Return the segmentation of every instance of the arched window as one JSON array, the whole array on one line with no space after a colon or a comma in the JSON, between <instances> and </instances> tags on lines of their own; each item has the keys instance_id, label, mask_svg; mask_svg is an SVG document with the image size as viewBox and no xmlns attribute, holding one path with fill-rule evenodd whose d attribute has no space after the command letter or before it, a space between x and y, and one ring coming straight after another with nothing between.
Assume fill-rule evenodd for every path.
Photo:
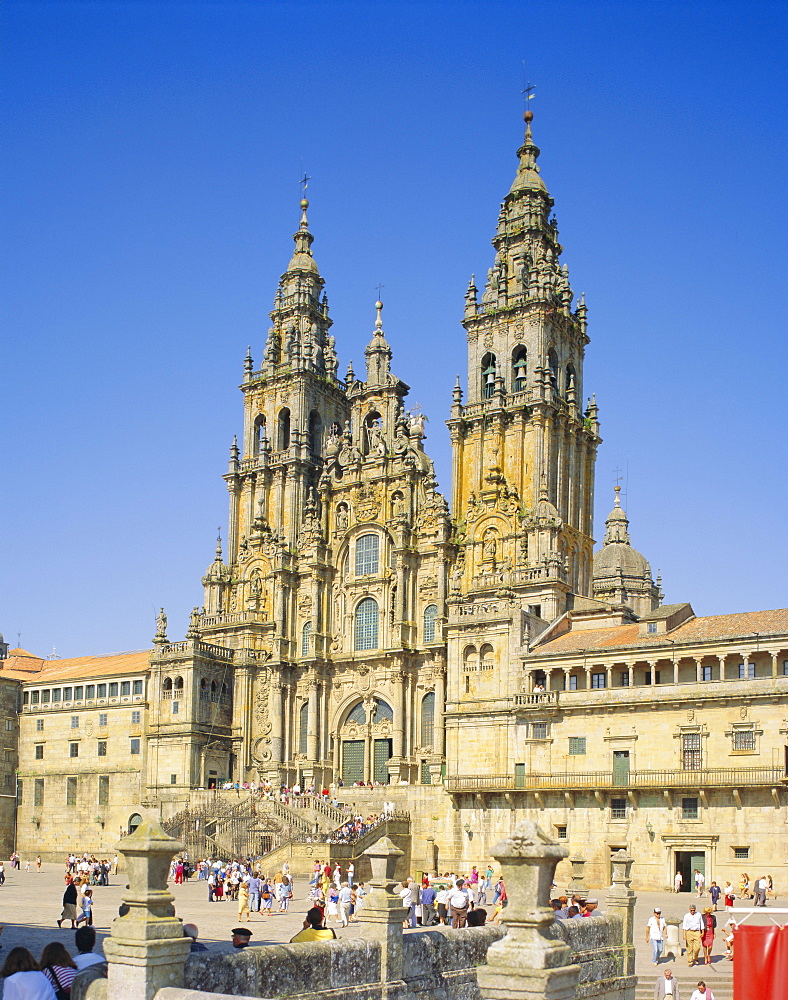
<instances>
[{"instance_id":1,"label":"arched window","mask_svg":"<svg viewBox=\"0 0 788 1000\"><path fill-rule=\"evenodd\" d=\"M308 703L304 703L300 709L299 722L299 753L306 755L307 753L308 716Z\"/></svg>"},{"instance_id":2,"label":"arched window","mask_svg":"<svg viewBox=\"0 0 788 1000\"><path fill-rule=\"evenodd\" d=\"M172 678L166 677L163 682L163 691L171 691L173 686Z\"/></svg>"},{"instance_id":3,"label":"arched window","mask_svg":"<svg viewBox=\"0 0 788 1000\"><path fill-rule=\"evenodd\" d=\"M495 388L496 366L496 358L494 354L488 352L482 359L481 392L482 398L488 399L493 396Z\"/></svg>"},{"instance_id":4,"label":"arched window","mask_svg":"<svg viewBox=\"0 0 788 1000\"><path fill-rule=\"evenodd\" d=\"M558 390L559 386L558 381L558 362L555 350L551 348L548 353L548 363L550 383L554 390Z\"/></svg>"},{"instance_id":5,"label":"arched window","mask_svg":"<svg viewBox=\"0 0 788 1000\"><path fill-rule=\"evenodd\" d=\"M435 626L438 610L437 605L431 604L424 610L423 623L423 639L425 643L435 641Z\"/></svg>"},{"instance_id":6,"label":"arched window","mask_svg":"<svg viewBox=\"0 0 788 1000\"><path fill-rule=\"evenodd\" d=\"M425 695L422 700L421 713L421 745L424 747L433 747L434 738L435 692L430 692Z\"/></svg>"},{"instance_id":7,"label":"arched window","mask_svg":"<svg viewBox=\"0 0 788 1000\"><path fill-rule=\"evenodd\" d=\"M355 573L356 577L378 573L379 560L379 537L375 534L367 534L359 537L356 542L355 555Z\"/></svg>"},{"instance_id":8,"label":"arched window","mask_svg":"<svg viewBox=\"0 0 788 1000\"><path fill-rule=\"evenodd\" d=\"M184 686L183 678L179 676L175 678L173 686L175 691L182 691Z\"/></svg>"},{"instance_id":9,"label":"arched window","mask_svg":"<svg viewBox=\"0 0 788 1000\"><path fill-rule=\"evenodd\" d=\"M463 658L464 670L470 672L476 671L478 664L478 653L475 646L472 645L465 648Z\"/></svg>"},{"instance_id":10,"label":"arched window","mask_svg":"<svg viewBox=\"0 0 788 1000\"><path fill-rule=\"evenodd\" d=\"M284 408L279 412L278 423L278 427L277 450L282 451L288 449L290 445L290 409Z\"/></svg>"},{"instance_id":11,"label":"arched window","mask_svg":"<svg viewBox=\"0 0 788 1000\"><path fill-rule=\"evenodd\" d=\"M362 600L356 608L355 621L355 651L378 649L379 608L374 598L369 597Z\"/></svg>"},{"instance_id":12,"label":"arched window","mask_svg":"<svg viewBox=\"0 0 788 1000\"><path fill-rule=\"evenodd\" d=\"M253 442L252 447L254 456L260 455L263 449L263 443L266 437L266 420L264 414L260 414L255 418Z\"/></svg>"},{"instance_id":13,"label":"arched window","mask_svg":"<svg viewBox=\"0 0 788 1000\"><path fill-rule=\"evenodd\" d=\"M213 680L210 687L211 695L211 701L216 702L218 698L218 692L217 683Z\"/></svg>"},{"instance_id":14,"label":"arched window","mask_svg":"<svg viewBox=\"0 0 788 1000\"><path fill-rule=\"evenodd\" d=\"M308 444L310 452L315 456L319 456L322 451L322 421L319 413L316 410L310 411L308 429Z\"/></svg>"},{"instance_id":15,"label":"arched window","mask_svg":"<svg viewBox=\"0 0 788 1000\"><path fill-rule=\"evenodd\" d=\"M491 644L486 644L481 647L480 654L480 670L491 670L494 664L493 657L493 648Z\"/></svg>"},{"instance_id":16,"label":"arched window","mask_svg":"<svg viewBox=\"0 0 788 1000\"><path fill-rule=\"evenodd\" d=\"M527 377L527 349L523 346L519 346L515 348L512 357L512 392L520 392L525 390Z\"/></svg>"},{"instance_id":17,"label":"arched window","mask_svg":"<svg viewBox=\"0 0 788 1000\"><path fill-rule=\"evenodd\" d=\"M310 655L310 645L312 626L312 622L305 622L302 628L301 639L301 657L307 657Z\"/></svg>"},{"instance_id":18,"label":"arched window","mask_svg":"<svg viewBox=\"0 0 788 1000\"><path fill-rule=\"evenodd\" d=\"M365 725L367 720L366 713L363 703L359 701L349 713L347 717L347 722L353 722L360 725Z\"/></svg>"},{"instance_id":19,"label":"arched window","mask_svg":"<svg viewBox=\"0 0 788 1000\"><path fill-rule=\"evenodd\" d=\"M393 722L393 709L385 702L379 699L375 699L375 706L373 719L373 723L380 723L384 721Z\"/></svg>"},{"instance_id":20,"label":"arched window","mask_svg":"<svg viewBox=\"0 0 788 1000\"><path fill-rule=\"evenodd\" d=\"M128 823L128 834L133 834L142 822L142 818L141 815L135 813L130 816Z\"/></svg>"}]
</instances>

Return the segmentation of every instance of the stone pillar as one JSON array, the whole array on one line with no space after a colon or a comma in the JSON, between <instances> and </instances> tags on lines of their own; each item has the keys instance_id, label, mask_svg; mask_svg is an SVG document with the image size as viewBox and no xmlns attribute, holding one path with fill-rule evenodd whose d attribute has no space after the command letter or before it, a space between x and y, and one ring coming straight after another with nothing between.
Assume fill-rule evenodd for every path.
<instances>
[{"instance_id":1,"label":"stone pillar","mask_svg":"<svg viewBox=\"0 0 788 1000\"><path fill-rule=\"evenodd\" d=\"M627 667L628 675L628 686L633 688L634 684L634 665L630 663Z\"/></svg>"},{"instance_id":2,"label":"stone pillar","mask_svg":"<svg viewBox=\"0 0 788 1000\"><path fill-rule=\"evenodd\" d=\"M408 911L395 891L398 884L396 877L397 862L405 855L388 837L383 837L363 853L370 859L372 874L369 884L370 889L357 918L360 937L380 944L380 982L389 982L403 979L403 923Z\"/></svg>"},{"instance_id":3,"label":"stone pillar","mask_svg":"<svg viewBox=\"0 0 788 1000\"><path fill-rule=\"evenodd\" d=\"M283 762L283 719L282 696L282 681L277 677L272 677L270 684L270 716L272 729L271 733L272 763L277 764Z\"/></svg>"},{"instance_id":4,"label":"stone pillar","mask_svg":"<svg viewBox=\"0 0 788 1000\"><path fill-rule=\"evenodd\" d=\"M631 879L630 872L634 859L623 849L612 854L611 859L613 866L612 885L607 895L607 905L610 915L618 915L622 918L623 932L622 942L624 957L623 975L633 976L635 971L634 920L636 897L631 887Z\"/></svg>"},{"instance_id":5,"label":"stone pillar","mask_svg":"<svg viewBox=\"0 0 788 1000\"><path fill-rule=\"evenodd\" d=\"M585 898L588 891L584 881L584 867L586 863L586 859L578 853L569 858L572 869L570 881L567 887L567 895L571 896L575 895L579 897Z\"/></svg>"},{"instance_id":6,"label":"stone pillar","mask_svg":"<svg viewBox=\"0 0 788 1000\"><path fill-rule=\"evenodd\" d=\"M436 658L435 677L435 706L434 729L434 739L433 750L437 755L445 756L445 668L442 657Z\"/></svg>"},{"instance_id":7,"label":"stone pillar","mask_svg":"<svg viewBox=\"0 0 788 1000\"><path fill-rule=\"evenodd\" d=\"M480 993L484 1000L510 1000L544 998L552 1000L570 1000L575 997L581 966L571 963L572 951L565 942L549 938L547 931L556 919L549 904L550 890L557 863L569 853L553 841L533 822L527 821L519 825L512 836L499 843L491 852L499 863L509 902L500 916L507 929L507 936L490 947L487 954L487 965L478 968L477 976Z\"/></svg>"},{"instance_id":8,"label":"stone pillar","mask_svg":"<svg viewBox=\"0 0 788 1000\"><path fill-rule=\"evenodd\" d=\"M772 678L777 678L778 674L779 652L771 652L772 666Z\"/></svg>"},{"instance_id":9,"label":"stone pillar","mask_svg":"<svg viewBox=\"0 0 788 1000\"><path fill-rule=\"evenodd\" d=\"M170 863L175 853L184 849L184 845L167 835L156 820L143 822L134 832L115 846L125 857L129 883L124 899L129 912L113 921L111 935L104 943L104 951L108 961L107 995L114 1000L151 1000L160 988L183 986L183 966L190 949L190 940L184 937L182 920L174 915L173 896L167 891L166 882Z\"/></svg>"},{"instance_id":10,"label":"stone pillar","mask_svg":"<svg viewBox=\"0 0 788 1000\"><path fill-rule=\"evenodd\" d=\"M307 720L307 757L310 763L316 762L318 758L318 681L314 678L309 681L308 697Z\"/></svg>"},{"instance_id":11,"label":"stone pillar","mask_svg":"<svg viewBox=\"0 0 788 1000\"><path fill-rule=\"evenodd\" d=\"M673 678L674 684L679 684L679 659L681 658L676 658L674 654L673 665Z\"/></svg>"},{"instance_id":12,"label":"stone pillar","mask_svg":"<svg viewBox=\"0 0 788 1000\"><path fill-rule=\"evenodd\" d=\"M695 657L696 671L696 683L701 683L702 679L702 657Z\"/></svg>"},{"instance_id":13,"label":"stone pillar","mask_svg":"<svg viewBox=\"0 0 788 1000\"><path fill-rule=\"evenodd\" d=\"M392 749L393 757L399 761L403 755L404 728L405 698L404 673L397 671L392 678L394 693L394 700L393 745Z\"/></svg>"},{"instance_id":14,"label":"stone pillar","mask_svg":"<svg viewBox=\"0 0 788 1000\"><path fill-rule=\"evenodd\" d=\"M606 675L606 685L609 689L613 687L613 665L609 665L605 667Z\"/></svg>"},{"instance_id":15,"label":"stone pillar","mask_svg":"<svg viewBox=\"0 0 788 1000\"><path fill-rule=\"evenodd\" d=\"M656 685L656 671L657 661L648 661L649 668L650 672L650 682L652 687Z\"/></svg>"}]
</instances>

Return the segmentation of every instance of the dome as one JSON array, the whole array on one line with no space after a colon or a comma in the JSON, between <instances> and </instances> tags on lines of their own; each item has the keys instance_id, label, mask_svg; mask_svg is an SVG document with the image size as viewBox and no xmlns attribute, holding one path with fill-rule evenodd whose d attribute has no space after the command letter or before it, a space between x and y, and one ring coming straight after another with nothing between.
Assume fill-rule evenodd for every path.
<instances>
[{"instance_id":1,"label":"dome","mask_svg":"<svg viewBox=\"0 0 788 1000\"><path fill-rule=\"evenodd\" d=\"M319 275L318 268L312 254L302 251L295 252L288 265L288 272L296 270L303 271Z\"/></svg>"},{"instance_id":2,"label":"dome","mask_svg":"<svg viewBox=\"0 0 788 1000\"><path fill-rule=\"evenodd\" d=\"M595 579L615 574L620 570L623 575L629 577L650 578L650 565L644 556L627 543L623 542L610 542L593 555L593 575Z\"/></svg>"}]
</instances>

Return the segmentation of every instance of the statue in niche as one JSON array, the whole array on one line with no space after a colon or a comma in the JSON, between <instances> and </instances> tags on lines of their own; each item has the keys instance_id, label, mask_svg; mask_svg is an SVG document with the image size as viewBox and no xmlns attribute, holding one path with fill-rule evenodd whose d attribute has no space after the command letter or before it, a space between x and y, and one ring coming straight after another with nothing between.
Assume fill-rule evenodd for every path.
<instances>
[{"instance_id":1,"label":"statue in niche","mask_svg":"<svg viewBox=\"0 0 788 1000\"><path fill-rule=\"evenodd\" d=\"M497 551L497 534L494 528L488 527L484 533L483 538L483 553L485 561L495 562Z\"/></svg>"},{"instance_id":2,"label":"statue in niche","mask_svg":"<svg viewBox=\"0 0 788 1000\"><path fill-rule=\"evenodd\" d=\"M376 420L368 426L369 454L375 456L382 457L386 455L387 450L382 431L382 426L380 420Z\"/></svg>"},{"instance_id":3,"label":"statue in niche","mask_svg":"<svg viewBox=\"0 0 788 1000\"><path fill-rule=\"evenodd\" d=\"M337 530L342 531L346 530L348 526L348 510L345 504L341 504L337 507L336 514L336 526Z\"/></svg>"}]
</instances>

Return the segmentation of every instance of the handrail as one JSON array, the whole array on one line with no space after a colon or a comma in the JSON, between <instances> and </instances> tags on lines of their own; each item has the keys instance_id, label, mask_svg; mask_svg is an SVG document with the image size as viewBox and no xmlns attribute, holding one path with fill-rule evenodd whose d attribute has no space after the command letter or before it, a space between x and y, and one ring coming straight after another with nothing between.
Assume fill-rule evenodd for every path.
<instances>
[{"instance_id":1,"label":"handrail","mask_svg":"<svg viewBox=\"0 0 788 1000\"><path fill-rule=\"evenodd\" d=\"M617 789L659 788L742 787L749 785L773 785L788 779L788 775L783 767L764 767L760 768L728 768L685 770L633 770L619 774L608 771L589 771L494 775L462 775L448 776L444 782L449 792L486 790L493 791L590 788L595 789L608 788Z\"/></svg>"}]
</instances>

